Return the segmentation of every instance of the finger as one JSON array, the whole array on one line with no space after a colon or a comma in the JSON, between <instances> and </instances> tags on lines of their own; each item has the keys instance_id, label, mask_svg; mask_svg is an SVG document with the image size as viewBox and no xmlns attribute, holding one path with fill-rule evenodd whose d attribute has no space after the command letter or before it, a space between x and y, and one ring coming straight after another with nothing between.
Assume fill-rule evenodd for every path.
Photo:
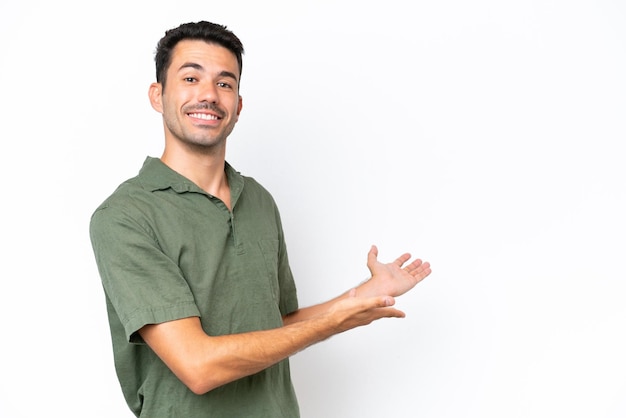
<instances>
[{"instance_id":1,"label":"finger","mask_svg":"<svg viewBox=\"0 0 626 418\"><path fill-rule=\"evenodd\" d=\"M395 298L388 296L382 296L380 297L375 297L370 299L374 305L373 311L375 311L379 318L389 318L393 317L400 318L404 318L406 314L402 311L393 307L395 304Z\"/></svg>"},{"instance_id":2,"label":"finger","mask_svg":"<svg viewBox=\"0 0 626 418\"><path fill-rule=\"evenodd\" d=\"M409 273L411 273L417 269L422 265L422 260L420 259L416 259L410 264L405 267L403 269Z\"/></svg>"},{"instance_id":3,"label":"finger","mask_svg":"<svg viewBox=\"0 0 626 418\"><path fill-rule=\"evenodd\" d=\"M391 308L389 307L387 308L381 308L377 310L378 313L380 318L402 318L406 317L406 314L402 311L395 308Z\"/></svg>"},{"instance_id":4,"label":"finger","mask_svg":"<svg viewBox=\"0 0 626 418\"><path fill-rule=\"evenodd\" d=\"M414 270L410 273L412 276L421 280L428 276L431 272L430 264L427 261L420 266L416 269Z\"/></svg>"},{"instance_id":5,"label":"finger","mask_svg":"<svg viewBox=\"0 0 626 418\"><path fill-rule=\"evenodd\" d=\"M426 271L430 272L430 267L431 267L429 262L424 262L419 266L417 270L421 272L425 272Z\"/></svg>"},{"instance_id":6,"label":"finger","mask_svg":"<svg viewBox=\"0 0 626 418\"><path fill-rule=\"evenodd\" d=\"M384 308L392 307L395 303L395 298L391 296L375 296L373 297L365 298L361 300L362 305L361 305L363 309L367 310L371 309Z\"/></svg>"},{"instance_id":7,"label":"finger","mask_svg":"<svg viewBox=\"0 0 626 418\"><path fill-rule=\"evenodd\" d=\"M408 253L406 253L402 255L395 260L394 263L400 267L407 261L411 258L411 255Z\"/></svg>"},{"instance_id":8,"label":"finger","mask_svg":"<svg viewBox=\"0 0 626 418\"><path fill-rule=\"evenodd\" d=\"M370 267L374 265L377 261L378 251L377 247L374 245L372 245L368 253L367 258L367 263L368 267Z\"/></svg>"},{"instance_id":9,"label":"finger","mask_svg":"<svg viewBox=\"0 0 626 418\"><path fill-rule=\"evenodd\" d=\"M430 268L430 266L429 262L421 262L423 261L418 259L414 261L411 265L407 266L407 270L411 275L419 274L425 270Z\"/></svg>"}]
</instances>

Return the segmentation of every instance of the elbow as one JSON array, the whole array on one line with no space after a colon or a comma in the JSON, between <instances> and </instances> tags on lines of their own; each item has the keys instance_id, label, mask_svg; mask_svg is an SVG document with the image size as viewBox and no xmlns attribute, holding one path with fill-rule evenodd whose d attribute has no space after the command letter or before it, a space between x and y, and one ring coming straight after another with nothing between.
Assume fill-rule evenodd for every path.
<instances>
[{"instance_id":1,"label":"elbow","mask_svg":"<svg viewBox=\"0 0 626 418\"><path fill-rule=\"evenodd\" d=\"M219 386L208 385L207 382L197 381L182 381L187 387L190 391L196 395L204 395Z\"/></svg>"},{"instance_id":2,"label":"elbow","mask_svg":"<svg viewBox=\"0 0 626 418\"><path fill-rule=\"evenodd\" d=\"M196 395L203 395L219 387L227 382L217 382L212 380L204 379L200 378L200 376L187 376L185 377L178 377L182 382L190 391Z\"/></svg>"},{"instance_id":3,"label":"elbow","mask_svg":"<svg viewBox=\"0 0 626 418\"><path fill-rule=\"evenodd\" d=\"M180 372L177 376L186 387L193 393L197 395L203 395L229 382L229 380L219 372L219 368L213 367L189 366Z\"/></svg>"},{"instance_id":4,"label":"elbow","mask_svg":"<svg viewBox=\"0 0 626 418\"><path fill-rule=\"evenodd\" d=\"M228 382L223 381L219 381L215 379L209 377L205 374L194 370L190 370L177 376L182 383L193 393L197 395L203 395L220 386Z\"/></svg>"}]
</instances>

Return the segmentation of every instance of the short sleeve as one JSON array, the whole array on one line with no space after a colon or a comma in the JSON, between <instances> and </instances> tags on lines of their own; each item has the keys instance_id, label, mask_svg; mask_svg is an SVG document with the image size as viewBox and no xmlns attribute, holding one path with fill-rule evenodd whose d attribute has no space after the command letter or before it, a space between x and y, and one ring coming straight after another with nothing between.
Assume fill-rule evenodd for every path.
<instances>
[{"instance_id":1,"label":"short sleeve","mask_svg":"<svg viewBox=\"0 0 626 418\"><path fill-rule=\"evenodd\" d=\"M118 207L103 205L93 213L90 223L90 237L103 287L107 297L125 331L127 342L142 342L136 332L145 325L165 322L182 318L200 315L189 287L175 261L171 259L161 250L148 222L130 211Z\"/></svg>"}]
</instances>

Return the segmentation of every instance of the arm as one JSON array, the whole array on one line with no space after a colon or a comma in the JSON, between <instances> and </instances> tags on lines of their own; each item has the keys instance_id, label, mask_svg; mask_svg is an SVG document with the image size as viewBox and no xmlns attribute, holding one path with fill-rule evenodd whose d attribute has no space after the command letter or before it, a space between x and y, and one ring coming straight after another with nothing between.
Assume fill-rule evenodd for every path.
<instances>
[{"instance_id":1,"label":"arm","mask_svg":"<svg viewBox=\"0 0 626 418\"><path fill-rule=\"evenodd\" d=\"M419 260L402 267L410 258L410 254L404 254L391 263L384 264L377 261L378 252L375 246L368 253L368 267L372 275L371 279L355 288L327 302L302 309L284 317L284 326L275 329L223 336L209 336L203 331L198 316L157 324L144 326L139 332L144 340L176 375L185 384L195 393L201 394L239 378L256 373L310 346L332 336L386 317L404 317L404 313L392 307L395 302L394 297L405 293L430 274L430 265Z\"/></svg>"},{"instance_id":2,"label":"arm","mask_svg":"<svg viewBox=\"0 0 626 418\"><path fill-rule=\"evenodd\" d=\"M276 329L221 336L209 336L203 331L198 316L157 324L145 326L138 331L144 340L177 376L186 385L196 394L201 394L239 378L258 372L294 354L311 345L347 330L368 324L378 319L388 317L403 317L404 313L391 307L395 302L392 297L384 296L368 298L356 297L354 290L348 296L331 304L327 311Z\"/></svg>"}]
</instances>

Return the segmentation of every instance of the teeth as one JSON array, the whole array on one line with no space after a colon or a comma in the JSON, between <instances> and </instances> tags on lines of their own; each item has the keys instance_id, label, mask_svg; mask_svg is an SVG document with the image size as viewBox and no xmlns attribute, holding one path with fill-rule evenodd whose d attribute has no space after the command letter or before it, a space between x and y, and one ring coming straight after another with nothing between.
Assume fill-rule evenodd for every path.
<instances>
[{"instance_id":1,"label":"teeth","mask_svg":"<svg viewBox=\"0 0 626 418\"><path fill-rule=\"evenodd\" d=\"M213 115L200 113L199 113L193 113L188 116L205 120L216 120L219 118Z\"/></svg>"}]
</instances>

